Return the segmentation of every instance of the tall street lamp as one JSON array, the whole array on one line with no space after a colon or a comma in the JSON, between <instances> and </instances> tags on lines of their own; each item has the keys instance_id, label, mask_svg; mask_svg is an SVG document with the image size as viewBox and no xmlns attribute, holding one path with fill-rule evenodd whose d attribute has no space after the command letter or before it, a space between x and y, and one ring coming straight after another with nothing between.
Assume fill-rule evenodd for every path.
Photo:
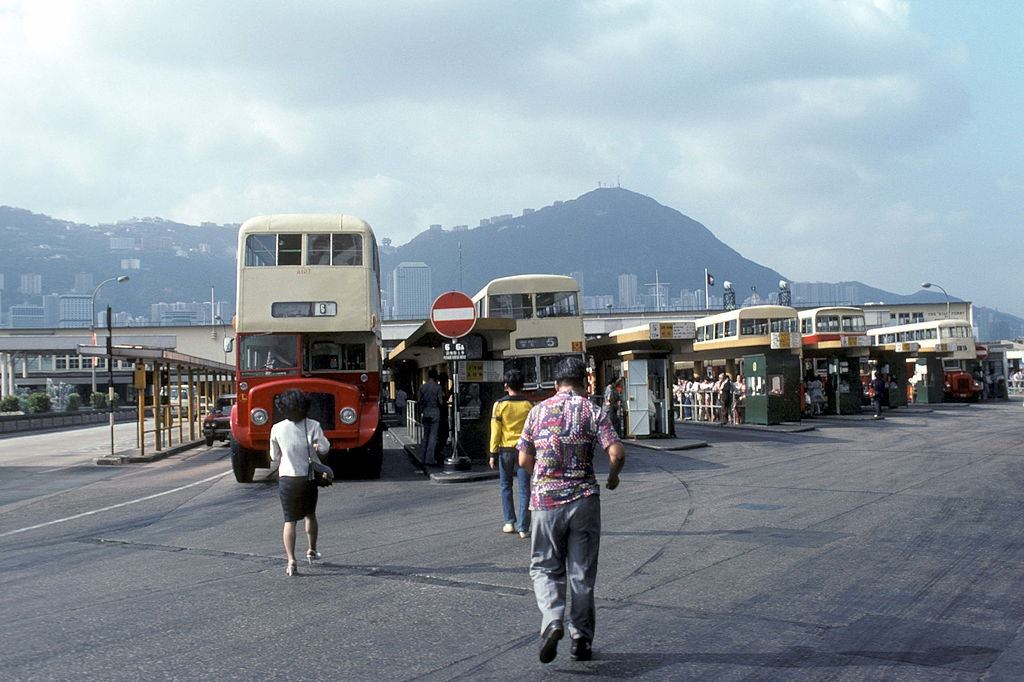
<instances>
[{"instance_id":1,"label":"tall street lamp","mask_svg":"<svg viewBox=\"0 0 1024 682\"><path fill-rule=\"evenodd\" d=\"M129 280L129 276L123 275L109 278L99 283L95 288L91 298L91 307L90 330L93 336L93 343L96 344L95 333L95 329L96 313L95 306L97 294L103 286L111 282L123 283ZM96 361L94 357L92 365L91 380L91 388L92 392L96 392L96 378L95 365Z\"/></svg>"},{"instance_id":2,"label":"tall street lamp","mask_svg":"<svg viewBox=\"0 0 1024 682\"><path fill-rule=\"evenodd\" d=\"M925 282L921 284L921 287L927 289L933 287L937 288L941 290L945 296L946 300L947 312L946 319L951 319L950 314L950 301L949 296L945 289L941 286L937 284L929 282Z\"/></svg>"}]
</instances>

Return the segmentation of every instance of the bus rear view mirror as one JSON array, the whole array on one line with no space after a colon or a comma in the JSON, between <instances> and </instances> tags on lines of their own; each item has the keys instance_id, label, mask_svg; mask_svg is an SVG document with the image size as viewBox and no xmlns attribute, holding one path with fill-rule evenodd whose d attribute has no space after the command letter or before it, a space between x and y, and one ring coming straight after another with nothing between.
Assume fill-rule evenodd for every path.
<instances>
[{"instance_id":1,"label":"bus rear view mirror","mask_svg":"<svg viewBox=\"0 0 1024 682\"><path fill-rule=\"evenodd\" d=\"M223 340L223 349L224 353L229 353L233 352L233 341L234 341L233 337L225 337Z\"/></svg>"}]
</instances>

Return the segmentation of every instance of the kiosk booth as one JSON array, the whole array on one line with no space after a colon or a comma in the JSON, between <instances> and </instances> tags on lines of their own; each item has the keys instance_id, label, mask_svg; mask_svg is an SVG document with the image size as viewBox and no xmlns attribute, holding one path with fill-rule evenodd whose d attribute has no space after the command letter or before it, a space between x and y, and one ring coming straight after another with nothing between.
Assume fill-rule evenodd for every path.
<instances>
[{"instance_id":1,"label":"kiosk booth","mask_svg":"<svg viewBox=\"0 0 1024 682\"><path fill-rule=\"evenodd\" d=\"M675 435L672 389L672 368L674 361L691 352L696 327L692 321L654 322L613 332L607 336L588 342L588 352L594 361L598 398L609 381L622 378L622 436L630 438L644 438Z\"/></svg>"}]
</instances>

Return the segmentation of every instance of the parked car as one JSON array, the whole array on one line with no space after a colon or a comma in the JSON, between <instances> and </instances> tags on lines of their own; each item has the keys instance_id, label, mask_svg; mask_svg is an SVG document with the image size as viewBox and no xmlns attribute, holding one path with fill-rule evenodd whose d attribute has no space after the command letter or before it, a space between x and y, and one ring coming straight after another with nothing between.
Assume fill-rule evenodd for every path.
<instances>
[{"instance_id":1,"label":"parked car","mask_svg":"<svg viewBox=\"0 0 1024 682\"><path fill-rule=\"evenodd\" d=\"M215 440L226 442L230 436L230 413L236 399L236 394L226 394L217 397L213 408L206 416L203 423L203 431L207 446L212 446Z\"/></svg>"}]
</instances>

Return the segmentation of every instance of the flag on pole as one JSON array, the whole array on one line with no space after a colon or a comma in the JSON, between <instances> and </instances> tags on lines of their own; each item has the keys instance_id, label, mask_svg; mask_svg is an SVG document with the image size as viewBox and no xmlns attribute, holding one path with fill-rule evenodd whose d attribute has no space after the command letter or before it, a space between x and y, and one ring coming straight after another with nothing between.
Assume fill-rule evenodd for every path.
<instances>
[{"instance_id":1,"label":"flag on pole","mask_svg":"<svg viewBox=\"0 0 1024 682\"><path fill-rule=\"evenodd\" d=\"M710 286L714 286L715 282L714 276L710 273L706 271L707 283Z\"/></svg>"}]
</instances>

